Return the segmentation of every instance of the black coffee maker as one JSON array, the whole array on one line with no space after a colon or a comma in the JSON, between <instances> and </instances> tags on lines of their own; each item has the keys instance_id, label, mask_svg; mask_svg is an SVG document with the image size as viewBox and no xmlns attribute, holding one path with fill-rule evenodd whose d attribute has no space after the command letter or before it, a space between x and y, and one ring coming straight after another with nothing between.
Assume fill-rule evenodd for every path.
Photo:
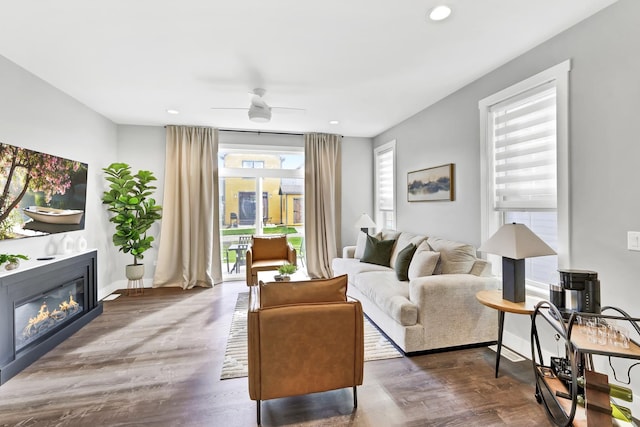
<instances>
[{"instance_id":1,"label":"black coffee maker","mask_svg":"<svg viewBox=\"0 0 640 427\"><path fill-rule=\"evenodd\" d=\"M573 311L599 314L601 309L600 300L600 282L597 276L597 272L584 270L559 270L560 278L560 285L551 285L550 294L550 300L559 310L562 314L567 320Z\"/></svg>"}]
</instances>

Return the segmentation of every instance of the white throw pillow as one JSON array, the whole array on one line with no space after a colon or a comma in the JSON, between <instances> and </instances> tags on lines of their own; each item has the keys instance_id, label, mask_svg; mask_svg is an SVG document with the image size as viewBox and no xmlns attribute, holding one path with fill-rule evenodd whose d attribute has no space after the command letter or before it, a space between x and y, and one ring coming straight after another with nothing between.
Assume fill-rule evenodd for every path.
<instances>
[{"instance_id":1,"label":"white throw pillow","mask_svg":"<svg viewBox=\"0 0 640 427\"><path fill-rule=\"evenodd\" d=\"M441 253L427 250L416 251L409 266L408 275L409 281L419 277L429 276L433 274L440 258L440 254Z\"/></svg>"}]
</instances>

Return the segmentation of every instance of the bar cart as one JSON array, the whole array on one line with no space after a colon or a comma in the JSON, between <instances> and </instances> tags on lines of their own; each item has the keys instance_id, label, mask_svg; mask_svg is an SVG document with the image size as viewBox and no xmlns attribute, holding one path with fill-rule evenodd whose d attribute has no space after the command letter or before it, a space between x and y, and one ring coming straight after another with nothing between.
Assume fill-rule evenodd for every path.
<instances>
[{"instance_id":1,"label":"bar cart","mask_svg":"<svg viewBox=\"0 0 640 427\"><path fill-rule=\"evenodd\" d=\"M611 402L610 393L628 390L622 386L609 385L607 376L594 371L593 355L597 355L640 360L640 345L632 339L622 342L607 341L606 336L603 343L594 342L591 332L585 324L576 324L579 318L586 322L598 322L606 327L607 322L611 325L615 324L640 335L640 319L631 317L622 310L615 307L602 307L601 314L574 312L564 319L559 309L548 301L541 301L536 307L532 316L531 331L531 346L533 367L536 380L536 400L543 405L549 418L555 425L564 427L573 426L601 427L613 425L611 416L628 421L625 425L635 425L627 408ZM555 340L564 339L566 357L552 357L549 364L544 365L537 322L538 317L556 333ZM633 394L629 391L627 400L631 400Z\"/></svg>"}]
</instances>

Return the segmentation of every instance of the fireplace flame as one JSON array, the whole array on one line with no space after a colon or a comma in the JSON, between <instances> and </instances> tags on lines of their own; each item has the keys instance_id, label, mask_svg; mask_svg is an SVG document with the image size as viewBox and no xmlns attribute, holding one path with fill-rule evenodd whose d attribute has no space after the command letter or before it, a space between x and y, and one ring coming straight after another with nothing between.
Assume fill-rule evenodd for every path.
<instances>
[{"instance_id":1,"label":"fireplace flame","mask_svg":"<svg viewBox=\"0 0 640 427\"><path fill-rule=\"evenodd\" d=\"M51 328L58 322L62 321L69 315L75 314L79 309L79 304L74 299L72 294L70 294L69 299L61 302L58 307L52 312L49 311L46 301L43 302L36 316L30 318L23 331L23 336L27 338Z\"/></svg>"}]
</instances>

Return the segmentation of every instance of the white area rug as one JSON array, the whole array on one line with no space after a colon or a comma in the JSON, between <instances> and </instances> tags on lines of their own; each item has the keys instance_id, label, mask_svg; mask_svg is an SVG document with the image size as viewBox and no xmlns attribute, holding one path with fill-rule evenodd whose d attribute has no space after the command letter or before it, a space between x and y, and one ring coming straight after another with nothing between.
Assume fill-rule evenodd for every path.
<instances>
[{"instance_id":1,"label":"white area rug","mask_svg":"<svg viewBox=\"0 0 640 427\"><path fill-rule=\"evenodd\" d=\"M239 293L237 302L233 316L225 354L225 358L220 379L228 379L248 376L247 355L247 323L248 293ZM376 327L365 317L364 320L364 360L368 361L404 357Z\"/></svg>"}]
</instances>

